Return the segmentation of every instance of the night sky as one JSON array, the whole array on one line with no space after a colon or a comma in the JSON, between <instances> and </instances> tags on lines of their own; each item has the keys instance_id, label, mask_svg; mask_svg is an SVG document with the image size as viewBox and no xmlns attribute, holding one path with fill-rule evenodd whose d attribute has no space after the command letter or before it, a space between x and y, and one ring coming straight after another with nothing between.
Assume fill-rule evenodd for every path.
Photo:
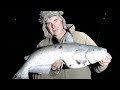
<instances>
[{"instance_id":1,"label":"night sky","mask_svg":"<svg viewBox=\"0 0 120 90\"><path fill-rule=\"evenodd\" d=\"M6 32L5 33L5 35L3 36L6 48L9 51L5 52L5 55L8 54L11 56L4 62L5 65L7 61L7 67L5 70L7 74L6 78L10 80L17 71L23 64L25 62L24 57L25 56L30 54L36 50L36 45L37 45L39 41L43 39L43 33L41 28L42 28L41 24L38 22L40 9L34 9L31 11L12 11L2 12L2 19L1 19L3 24L2 27L2 31ZM111 63L110 63L108 68L102 73L98 74L100 75L95 75L94 79L120 79L119 76L120 74L118 74L119 62L120 62L118 56L119 47L118 43L119 39L119 33L120 27L119 29L120 13L118 12L114 12L114 10L110 8L104 8L98 11L73 11L61 10L65 12L64 13L63 17L65 18L67 24L74 24L76 29L76 31L80 31L84 32L90 36L97 44L99 46L107 48L109 53L111 54L113 58Z\"/></svg>"}]
</instances>

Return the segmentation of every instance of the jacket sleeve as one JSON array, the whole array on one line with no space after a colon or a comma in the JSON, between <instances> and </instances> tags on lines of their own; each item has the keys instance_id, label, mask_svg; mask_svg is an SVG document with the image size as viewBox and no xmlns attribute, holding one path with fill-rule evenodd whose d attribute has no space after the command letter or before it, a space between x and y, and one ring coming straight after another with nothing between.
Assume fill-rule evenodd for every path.
<instances>
[{"instance_id":1,"label":"jacket sleeve","mask_svg":"<svg viewBox=\"0 0 120 90\"><path fill-rule=\"evenodd\" d=\"M48 45L49 45L49 39L45 38L47 39L44 39L38 43L39 44L35 47L38 48L44 47Z\"/></svg>"},{"instance_id":2,"label":"jacket sleeve","mask_svg":"<svg viewBox=\"0 0 120 90\"><path fill-rule=\"evenodd\" d=\"M85 44L90 45L98 46L97 45L93 40L94 39L91 39L86 33L85 35L86 39L85 37L86 41L85 39Z\"/></svg>"},{"instance_id":3,"label":"jacket sleeve","mask_svg":"<svg viewBox=\"0 0 120 90\"><path fill-rule=\"evenodd\" d=\"M96 73L100 73L105 70L108 66L109 65L101 65L97 63L98 64L93 65L92 69L93 67L93 69ZM93 45L97 46L97 44L86 34L84 34L86 38L85 43L85 44L89 45ZM92 66L92 65L91 64L91 66Z\"/></svg>"}]
</instances>

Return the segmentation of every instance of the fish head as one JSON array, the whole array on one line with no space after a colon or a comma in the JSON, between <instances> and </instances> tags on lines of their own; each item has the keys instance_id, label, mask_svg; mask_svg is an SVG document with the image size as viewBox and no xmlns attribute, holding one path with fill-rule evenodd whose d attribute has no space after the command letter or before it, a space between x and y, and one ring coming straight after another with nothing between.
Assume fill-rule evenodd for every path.
<instances>
[{"instance_id":1,"label":"fish head","mask_svg":"<svg viewBox=\"0 0 120 90\"><path fill-rule=\"evenodd\" d=\"M86 58L88 59L89 63L93 64L102 60L102 58L105 58L108 54L108 53L106 48L96 47L97 48L93 48L87 51L86 54Z\"/></svg>"}]
</instances>

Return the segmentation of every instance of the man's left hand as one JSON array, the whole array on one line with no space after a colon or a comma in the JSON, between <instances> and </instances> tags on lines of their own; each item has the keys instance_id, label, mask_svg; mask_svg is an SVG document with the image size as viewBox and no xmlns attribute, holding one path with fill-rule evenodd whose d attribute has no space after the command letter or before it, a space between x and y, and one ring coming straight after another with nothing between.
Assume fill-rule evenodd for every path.
<instances>
[{"instance_id":1,"label":"man's left hand","mask_svg":"<svg viewBox=\"0 0 120 90\"><path fill-rule=\"evenodd\" d=\"M99 63L101 65L108 65L111 61L112 57L109 53L107 56L97 63Z\"/></svg>"}]
</instances>

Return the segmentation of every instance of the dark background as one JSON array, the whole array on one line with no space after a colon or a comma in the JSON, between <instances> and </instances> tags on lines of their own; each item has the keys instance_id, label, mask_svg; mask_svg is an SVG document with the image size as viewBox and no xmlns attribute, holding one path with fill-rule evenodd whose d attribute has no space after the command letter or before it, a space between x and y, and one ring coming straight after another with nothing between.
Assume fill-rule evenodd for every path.
<instances>
[{"instance_id":1,"label":"dark background","mask_svg":"<svg viewBox=\"0 0 120 90\"><path fill-rule=\"evenodd\" d=\"M4 71L3 76L7 79L11 79L13 76L17 71L23 64L25 62L24 57L25 56L30 54L36 50L36 46L40 40L42 40L43 37L42 27L38 21L39 17L39 13L41 10L42 9L34 8L28 11L18 11L20 10L12 11L7 11L1 12L1 15L2 29L0 29L6 33L3 35L5 47L6 50L2 49L5 51L4 56L5 54L3 61L4 61L3 66L7 68L3 68ZM71 10L72 11L68 10L60 9L65 12L64 13L63 17L66 19L66 23L69 24L74 24L77 31L81 31L84 32L90 36L97 44L99 46L107 48L109 53L111 54L113 58L111 63L110 63L108 68L103 72L99 74L94 74L93 79L120 79L119 76L120 75L119 72L119 56L118 58L119 52L119 33L120 27L119 29L120 23L119 25L120 19L120 12L112 8L101 8L101 9L93 11L91 10L86 11L84 10L79 10L75 11Z\"/></svg>"}]
</instances>

